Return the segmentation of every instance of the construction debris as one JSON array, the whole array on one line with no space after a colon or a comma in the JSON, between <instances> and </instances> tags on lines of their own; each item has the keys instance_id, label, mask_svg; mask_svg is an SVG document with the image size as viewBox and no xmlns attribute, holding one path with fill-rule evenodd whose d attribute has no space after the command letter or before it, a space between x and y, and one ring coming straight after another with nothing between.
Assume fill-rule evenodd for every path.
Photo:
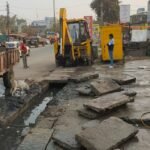
<instances>
[{"instance_id":1,"label":"construction debris","mask_svg":"<svg viewBox=\"0 0 150 150\"><path fill-rule=\"evenodd\" d=\"M80 146L75 139L75 134L81 131L79 130L81 129L76 128L76 129L57 130L55 131L53 136L52 138L55 142L56 143L60 146L68 150L80 150Z\"/></svg>"},{"instance_id":2,"label":"construction debris","mask_svg":"<svg viewBox=\"0 0 150 150\"><path fill-rule=\"evenodd\" d=\"M121 88L117 83L110 79L105 79L103 80L98 80L91 83L91 87L92 91L96 94L95 95L99 96L114 92L121 91Z\"/></svg>"},{"instance_id":3,"label":"construction debris","mask_svg":"<svg viewBox=\"0 0 150 150\"><path fill-rule=\"evenodd\" d=\"M85 128L85 129L78 134L76 134L76 138L78 142L88 150L111 150L116 148L127 141L138 133L138 129L135 127L129 124L128 124L120 119L113 117L112 117L108 119L99 124L99 123L94 127Z\"/></svg>"},{"instance_id":4,"label":"construction debris","mask_svg":"<svg viewBox=\"0 0 150 150\"><path fill-rule=\"evenodd\" d=\"M132 139L126 143L125 144L125 145L121 147L122 149L127 150L149 150L150 148L150 137L149 139L150 135L150 131L147 129L139 129L139 131L136 137Z\"/></svg>"},{"instance_id":5,"label":"construction debris","mask_svg":"<svg viewBox=\"0 0 150 150\"><path fill-rule=\"evenodd\" d=\"M92 90L90 86L86 86L78 88L75 90L78 91L80 95L87 96L91 96L95 94L91 92L93 91Z\"/></svg>"},{"instance_id":6,"label":"construction debris","mask_svg":"<svg viewBox=\"0 0 150 150\"><path fill-rule=\"evenodd\" d=\"M88 108L102 114L111 110L113 110L113 109L126 104L132 101L131 100L128 96L127 96L121 93L117 92L118 93L109 94L98 98L90 101L84 104L84 107Z\"/></svg>"},{"instance_id":7,"label":"construction debris","mask_svg":"<svg viewBox=\"0 0 150 150\"><path fill-rule=\"evenodd\" d=\"M57 118L53 117L47 117L49 118L41 117L38 121L38 123L36 127L38 128L42 128L49 129L53 128L53 126L57 120Z\"/></svg>"},{"instance_id":8,"label":"construction debris","mask_svg":"<svg viewBox=\"0 0 150 150\"><path fill-rule=\"evenodd\" d=\"M36 128L32 130L31 134L28 134L20 145L17 150L45 150L47 144L53 133L53 130L48 129Z\"/></svg>"},{"instance_id":9,"label":"construction debris","mask_svg":"<svg viewBox=\"0 0 150 150\"><path fill-rule=\"evenodd\" d=\"M77 110L79 115L89 119L97 119L100 115L96 112L92 110L84 108L79 109Z\"/></svg>"},{"instance_id":10,"label":"construction debris","mask_svg":"<svg viewBox=\"0 0 150 150\"><path fill-rule=\"evenodd\" d=\"M119 76L118 76L115 78L112 79L115 81L120 85L124 85L136 82L136 78L133 76L124 74Z\"/></svg>"},{"instance_id":11,"label":"construction debris","mask_svg":"<svg viewBox=\"0 0 150 150\"><path fill-rule=\"evenodd\" d=\"M97 73L85 73L83 74L77 75L70 78L70 81L76 82L77 83L86 81L91 79L95 79L99 77L99 74Z\"/></svg>"}]
</instances>

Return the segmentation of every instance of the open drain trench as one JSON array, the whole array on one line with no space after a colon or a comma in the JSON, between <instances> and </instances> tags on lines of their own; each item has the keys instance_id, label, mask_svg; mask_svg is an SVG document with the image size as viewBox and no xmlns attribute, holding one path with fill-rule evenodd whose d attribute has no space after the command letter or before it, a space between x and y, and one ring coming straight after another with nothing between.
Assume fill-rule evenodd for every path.
<instances>
[{"instance_id":1,"label":"open drain trench","mask_svg":"<svg viewBox=\"0 0 150 150\"><path fill-rule=\"evenodd\" d=\"M46 109L47 105L53 105L51 106L57 105L55 106L60 105L67 101L70 101L79 97L78 91L74 90L82 86L87 86L89 85L89 81L86 82L78 83L78 84L70 82L67 84L56 84L50 85L50 87L48 91L39 99L37 101L27 112L25 112L23 116L19 118L11 125L5 128L1 129L0 130L0 143L1 149L6 150L12 150L16 149L21 142L23 138L21 137L22 131L27 130L28 133L28 127L34 127L36 124L37 119L40 115ZM141 126L141 122L137 123L135 120L135 122L129 119L126 119L127 122L136 126ZM46 146L45 149L47 149L48 144L51 140L51 138L50 137L49 141Z\"/></svg>"},{"instance_id":2,"label":"open drain trench","mask_svg":"<svg viewBox=\"0 0 150 150\"><path fill-rule=\"evenodd\" d=\"M55 100L53 99L57 93L58 92L63 88L64 84L59 84L61 85L50 85L50 87L48 91L32 105L22 116L18 118L9 126L0 128L0 149L7 150L12 150L16 149L21 142L23 138L21 134L26 134L28 133L30 128L34 127L36 124L36 122L41 113L45 110L48 104L51 105L55 105ZM3 90L1 87L1 94L3 95L4 88Z\"/></svg>"}]
</instances>

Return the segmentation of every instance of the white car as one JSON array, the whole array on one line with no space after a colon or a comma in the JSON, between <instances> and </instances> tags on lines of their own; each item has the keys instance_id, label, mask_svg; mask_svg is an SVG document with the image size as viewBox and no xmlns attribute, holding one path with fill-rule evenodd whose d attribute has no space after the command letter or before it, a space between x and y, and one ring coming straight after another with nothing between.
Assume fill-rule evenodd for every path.
<instances>
[{"instance_id":1,"label":"white car","mask_svg":"<svg viewBox=\"0 0 150 150\"><path fill-rule=\"evenodd\" d=\"M18 49L19 51L20 57L22 57L20 46L20 42L18 41L9 41L11 42L6 42L6 48L9 49ZM26 45L27 51L27 56L30 56L30 48L27 46Z\"/></svg>"}]
</instances>

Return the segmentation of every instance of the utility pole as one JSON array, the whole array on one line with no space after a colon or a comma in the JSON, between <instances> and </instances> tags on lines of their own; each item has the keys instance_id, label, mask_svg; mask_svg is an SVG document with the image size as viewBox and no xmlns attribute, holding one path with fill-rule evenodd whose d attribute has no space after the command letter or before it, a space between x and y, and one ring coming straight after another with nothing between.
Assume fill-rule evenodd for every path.
<instances>
[{"instance_id":1,"label":"utility pole","mask_svg":"<svg viewBox=\"0 0 150 150\"><path fill-rule=\"evenodd\" d=\"M55 0L53 0L53 7L54 19L54 30L56 33L56 18L55 5Z\"/></svg>"},{"instance_id":2,"label":"utility pole","mask_svg":"<svg viewBox=\"0 0 150 150\"><path fill-rule=\"evenodd\" d=\"M7 1L6 5L7 17L7 21L6 25L7 29L8 40L9 42L9 38L10 30L9 32L10 28L9 30L10 26L10 12L9 3Z\"/></svg>"},{"instance_id":3,"label":"utility pole","mask_svg":"<svg viewBox=\"0 0 150 150\"><path fill-rule=\"evenodd\" d=\"M104 16L103 8L104 4L103 6L103 0L101 0L100 7L100 22L102 26L104 24L104 20L103 16Z\"/></svg>"}]
</instances>

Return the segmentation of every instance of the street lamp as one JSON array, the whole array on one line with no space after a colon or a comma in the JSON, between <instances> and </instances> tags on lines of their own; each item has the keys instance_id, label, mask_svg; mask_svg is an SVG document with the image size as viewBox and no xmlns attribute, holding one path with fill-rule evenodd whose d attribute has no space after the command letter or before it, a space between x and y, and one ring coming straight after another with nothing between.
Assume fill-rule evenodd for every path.
<instances>
[{"instance_id":1,"label":"street lamp","mask_svg":"<svg viewBox=\"0 0 150 150\"><path fill-rule=\"evenodd\" d=\"M55 0L53 0L53 7L54 19L54 30L56 33L56 19L55 6Z\"/></svg>"}]
</instances>

